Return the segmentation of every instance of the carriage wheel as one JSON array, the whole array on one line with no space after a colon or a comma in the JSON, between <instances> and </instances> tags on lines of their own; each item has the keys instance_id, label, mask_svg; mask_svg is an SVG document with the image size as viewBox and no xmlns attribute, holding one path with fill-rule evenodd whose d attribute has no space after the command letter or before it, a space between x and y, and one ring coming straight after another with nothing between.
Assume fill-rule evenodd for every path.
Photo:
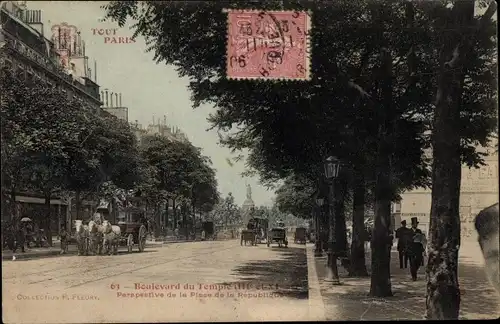
<instances>
[{"instance_id":1,"label":"carriage wheel","mask_svg":"<svg viewBox=\"0 0 500 324\"><path fill-rule=\"evenodd\" d=\"M138 241L139 252L143 252L145 248L147 235L146 231L146 227L143 225L139 228Z\"/></svg>"},{"instance_id":2,"label":"carriage wheel","mask_svg":"<svg viewBox=\"0 0 500 324\"><path fill-rule=\"evenodd\" d=\"M133 239L133 235L131 234L129 234L127 238L127 244L128 252L130 253L132 252L133 244L134 244Z\"/></svg>"}]
</instances>

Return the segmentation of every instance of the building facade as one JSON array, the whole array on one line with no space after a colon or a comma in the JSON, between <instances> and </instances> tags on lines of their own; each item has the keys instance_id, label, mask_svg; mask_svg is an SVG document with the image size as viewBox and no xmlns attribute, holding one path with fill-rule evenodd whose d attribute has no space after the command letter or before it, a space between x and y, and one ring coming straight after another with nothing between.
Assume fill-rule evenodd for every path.
<instances>
[{"instance_id":1,"label":"building facade","mask_svg":"<svg viewBox=\"0 0 500 324\"><path fill-rule=\"evenodd\" d=\"M132 130L140 144L145 136L158 135L163 136L167 138L172 141L189 143L187 136L177 127L168 125L165 116L163 121L157 120L145 127L136 120L134 123L130 123Z\"/></svg>"},{"instance_id":2,"label":"building facade","mask_svg":"<svg viewBox=\"0 0 500 324\"><path fill-rule=\"evenodd\" d=\"M20 77L26 80L62 88L68 95L97 109L101 106L99 91L99 86L89 78L90 69L78 68L88 59L85 55L84 43L79 37L70 35L67 43L57 41L60 37L53 36L51 40L44 36L44 30L41 10L29 10L24 6L19 6L17 1L5 1L0 8L0 42L2 49L0 56L0 65L8 67ZM67 60L69 64L65 65L61 63L61 54L68 47L70 42L73 49L70 53Z\"/></svg>"},{"instance_id":3,"label":"building facade","mask_svg":"<svg viewBox=\"0 0 500 324\"><path fill-rule=\"evenodd\" d=\"M119 119L129 122L128 112L128 108L122 105L122 93L116 93L110 92L109 94L107 89L101 92L101 97L103 101L103 105L102 109L113 115Z\"/></svg>"},{"instance_id":4,"label":"building facade","mask_svg":"<svg viewBox=\"0 0 500 324\"><path fill-rule=\"evenodd\" d=\"M462 169L460 204L461 236L463 240L476 240L476 232L474 226L474 220L479 211L486 207L498 202L499 196L498 154L496 148L499 144L495 142L490 149L485 149L489 154L485 159L485 165L477 169L463 166ZM393 205L393 212L396 217L397 228L401 220L407 220L409 225L411 217L417 217L419 221L419 228L428 232L429 227L431 204L431 189L418 189L403 193L401 202Z\"/></svg>"}]
</instances>

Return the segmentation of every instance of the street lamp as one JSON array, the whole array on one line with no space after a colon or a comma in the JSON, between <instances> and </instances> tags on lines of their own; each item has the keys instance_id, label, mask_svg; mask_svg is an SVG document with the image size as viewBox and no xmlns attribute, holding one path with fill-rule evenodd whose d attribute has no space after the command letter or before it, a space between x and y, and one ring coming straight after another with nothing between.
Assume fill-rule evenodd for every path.
<instances>
[{"instance_id":1,"label":"street lamp","mask_svg":"<svg viewBox=\"0 0 500 324\"><path fill-rule=\"evenodd\" d=\"M316 199L316 203L318 207L317 210L315 217L315 237L316 235L315 242L315 249L314 254L317 258L322 256L322 252L320 236L320 224L321 210L324 203L324 198L322 197L317 197Z\"/></svg>"},{"instance_id":2,"label":"street lamp","mask_svg":"<svg viewBox=\"0 0 500 324\"><path fill-rule=\"evenodd\" d=\"M336 238L335 232L336 230L335 207L335 180L338 176L340 172L341 162L335 157L331 156L326 159L324 167L325 169L325 176L329 183L329 215L328 220L329 228L329 232L327 270L327 275L325 281L332 282L335 286L340 284L337 265L337 256L335 252Z\"/></svg>"}]
</instances>

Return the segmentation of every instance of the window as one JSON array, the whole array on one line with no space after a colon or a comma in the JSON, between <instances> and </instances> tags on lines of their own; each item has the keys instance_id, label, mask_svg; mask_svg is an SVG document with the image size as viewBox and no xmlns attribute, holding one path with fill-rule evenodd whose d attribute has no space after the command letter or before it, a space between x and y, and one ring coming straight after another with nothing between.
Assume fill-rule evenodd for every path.
<instances>
[{"instance_id":1,"label":"window","mask_svg":"<svg viewBox=\"0 0 500 324\"><path fill-rule=\"evenodd\" d=\"M34 74L30 71L31 72L27 72L26 77L26 81L31 84L34 83L35 79L34 81Z\"/></svg>"},{"instance_id":2,"label":"window","mask_svg":"<svg viewBox=\"0 0 500 324\"><path fill-rule=\"evenodd\" d=\"M11 70L13 67L13 65L12 61L11 61L7 59L5 59L3 63L3 64L7 69Z\"/></svg>"},{"instance_id":3,"label":"window","mask_svg":"<svg viewBox=\"0 0 500 324\"><path fill-rule=\"evenodd\" d=\"M20 80L25 80L25 70L23 66L24 65L19 64L17 68L16 75L17 73L18 78L22 79Z\"/></svg>"}]
</instances>

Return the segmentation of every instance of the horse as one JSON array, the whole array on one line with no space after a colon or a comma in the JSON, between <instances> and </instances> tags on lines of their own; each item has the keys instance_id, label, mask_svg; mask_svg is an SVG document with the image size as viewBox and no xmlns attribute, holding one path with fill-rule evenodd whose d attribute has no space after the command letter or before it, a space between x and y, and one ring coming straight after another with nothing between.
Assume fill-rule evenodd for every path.
<instances>
[{"instance_id":1,"label":"horse","mask_svg":"<svg viewBox=\"0 0 500 324\"><path fill-rule=\"evenodd\" d=\"M84 225L83 224L82 220L75 220L76 236L76 240L78 251L78 255L88 255L89 241L89 234L88 227Z\"/></svg>"},{"instance_id":2,"label":"horse","mask_svg":"<svg viewBox=\"0 0 500 324\"><path fill-rule=\"evenodd\" d=\"M121 231L120 227L116 225L112 225L109 221L105 220L100 228L103 234L103 246L106 250L109 255L113 254L117 254L118 250L119 240L121 236Z\"/></svg>"},{"instance_id":3,"label":"horse","mask_svg":"<svg viewBox=\"0 0 500 324\"><path fill-rule=\"evenodd\" d=\"M485 260L485 272L490 282L496 290L500 293L499 246L500 245L499 238L499 203L497 203L484 209L479 212L475 219L475 227L478 234L478 241Z\"/></svg>"},{"instance_id":4,"label":"horse","mask_svg":"<svg viewBox=\"0 0 500 324\"><path fill-rule=\"evenodd\" d=\"M102 225L98 225L94 220L90 220L88 225L89 235L89 249L93 255L100 254L102 253L103 241L103 234L101 229Z\"/></svg>"}]
</instances>

